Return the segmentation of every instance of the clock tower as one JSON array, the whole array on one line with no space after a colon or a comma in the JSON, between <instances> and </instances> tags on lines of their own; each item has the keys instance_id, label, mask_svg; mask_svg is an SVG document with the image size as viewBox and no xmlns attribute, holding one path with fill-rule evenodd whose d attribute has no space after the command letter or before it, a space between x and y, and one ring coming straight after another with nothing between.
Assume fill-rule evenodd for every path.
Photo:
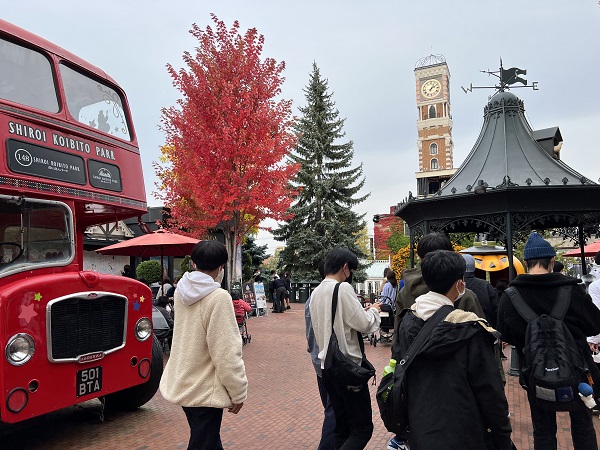
<instances>
[{"instance_id":1,"label":"clock tower","mask_svg":"<svg viewBox=\"0 0 600 450\"><path fill-rule=\"evenodd\" d=\"M418 60L414 71L416 83L416 98L418 114L417 124L418 136L417 144L419 157L419 170L416 174L417 182L417 193L419 197L435 194L442 186L456 171L453 164L452 118L450 111L450 73L444 57L440 55L431 55Z\"/></svg>"}]
</instances>

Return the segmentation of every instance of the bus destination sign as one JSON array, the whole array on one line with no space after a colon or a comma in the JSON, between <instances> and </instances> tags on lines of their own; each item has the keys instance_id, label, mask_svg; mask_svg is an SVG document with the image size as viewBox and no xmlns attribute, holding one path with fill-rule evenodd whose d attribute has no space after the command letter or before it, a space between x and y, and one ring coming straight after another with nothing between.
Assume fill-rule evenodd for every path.
<instances>
[{"instance_id":1,"label":"bus destination sign","mask_svg":"<svg viewBox=\"0 0 600 450\"><path fill-rule=\"evenodd\" d=\"M10 170L17 173L82 185L86 184L85 162L82 157L43 147L11 139L7 139L7 157Z\"/></svg>"}]
</instances>

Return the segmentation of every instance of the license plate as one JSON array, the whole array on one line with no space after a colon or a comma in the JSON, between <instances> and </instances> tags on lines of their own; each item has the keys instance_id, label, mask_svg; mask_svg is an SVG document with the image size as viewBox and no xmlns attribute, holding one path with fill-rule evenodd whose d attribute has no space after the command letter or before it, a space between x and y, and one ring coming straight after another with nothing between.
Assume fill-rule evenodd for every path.
<instances>
[{"instance_id":1,"label":"license plate","mask_svg":"<svg viewBox=\"0 0 600 450\"><path fill-rule=\"evenodd\" d=\"M77 371L76 378L76 395L79 397L100 391L102 388L102 366L98 366Z\"/></svg>"}]
</instances>

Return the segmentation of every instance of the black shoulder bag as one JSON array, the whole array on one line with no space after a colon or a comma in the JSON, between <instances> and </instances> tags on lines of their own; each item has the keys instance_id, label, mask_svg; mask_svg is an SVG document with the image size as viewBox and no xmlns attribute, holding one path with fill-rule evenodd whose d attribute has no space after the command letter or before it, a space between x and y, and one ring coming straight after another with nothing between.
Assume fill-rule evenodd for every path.
<instances>
[{"instance_id":1,"label":"black shoulder bag","mask_svg":"<svg viewBox=\"0 0 600 450\"><path fill-rule=\"evenodd\" d=\"M335 333L334 328L338 299L338 294L340 283L337 283L334 289L332 301L332 330L328 346L324 367L324 375L335 384L351 386L359 386L368 382L375 374L375 369L372 364L368 361L365 355L363 338L361 333L357 331L357 335L362 356L361 364L359 365L354 362L340 351L337 337Z\"/></svg>"},{"instance_id":2,"label":"black shoulder bag","mask_svg":"<svg viewBox=\"0 0 600 450\"><path fill-rule=\"evenodd\" d=\"M442 321L446 318L448 314L454 310L454 306L444 305L437 310L425 323L406 352L398 362L394 372L387 374L382 378L377 390L376 398L382 420L387 430L403 436L407 433L409 424L408 421L408 408L406 394L405 376L408 368L414 359L421 351L427 342L430 335L434 328Z\"/></svg>"}]
</instances>

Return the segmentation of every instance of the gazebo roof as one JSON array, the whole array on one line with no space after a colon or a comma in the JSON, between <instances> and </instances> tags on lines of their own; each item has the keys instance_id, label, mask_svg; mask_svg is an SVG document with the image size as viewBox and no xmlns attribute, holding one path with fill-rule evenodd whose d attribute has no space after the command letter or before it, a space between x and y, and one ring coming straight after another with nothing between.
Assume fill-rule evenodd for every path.
<instances>
[{"instance_id":1,"label":"gazebo roof","mask_svg":"<svg viewBox=\"0 0 600 450\"><path fill-rule=\"evenodd\" d=\"M407 199L395 207L395 214L405 220L414 236L432 231L461 232L491 232L499 240L506 242L507 213L512 214L511 231L526 237L528 230L535 229L584 227L587 234L600 222L600 211L592 199L600 197L600 186L577 172L558 158L563 139L557 126L534 132L525 118L523 102L513 94L501 90L492 97L484 109L484 122L479 136L472 150L455 174L439 191L424 198L414 198L410 192Z\"/></svg>"},{"instance_id":2,"label":"gazebo roof","mask_svg":"<svg viewBox=\"0 0 600 450\"><path fill-rule=\"evenodd\" d=\"M568 166L552 156L537 141L551 139L561 134L557 127L537 131L533 131L524 117L524 106L522 101L510 92L499 92L490 99L484 110L484 123L480 134L472 150L455 174L436 195L443 197L453 196L472 192L478 185L493 189L511 188L521 186L555 186L595 184Z\"/></svg>"}]
</instances>

